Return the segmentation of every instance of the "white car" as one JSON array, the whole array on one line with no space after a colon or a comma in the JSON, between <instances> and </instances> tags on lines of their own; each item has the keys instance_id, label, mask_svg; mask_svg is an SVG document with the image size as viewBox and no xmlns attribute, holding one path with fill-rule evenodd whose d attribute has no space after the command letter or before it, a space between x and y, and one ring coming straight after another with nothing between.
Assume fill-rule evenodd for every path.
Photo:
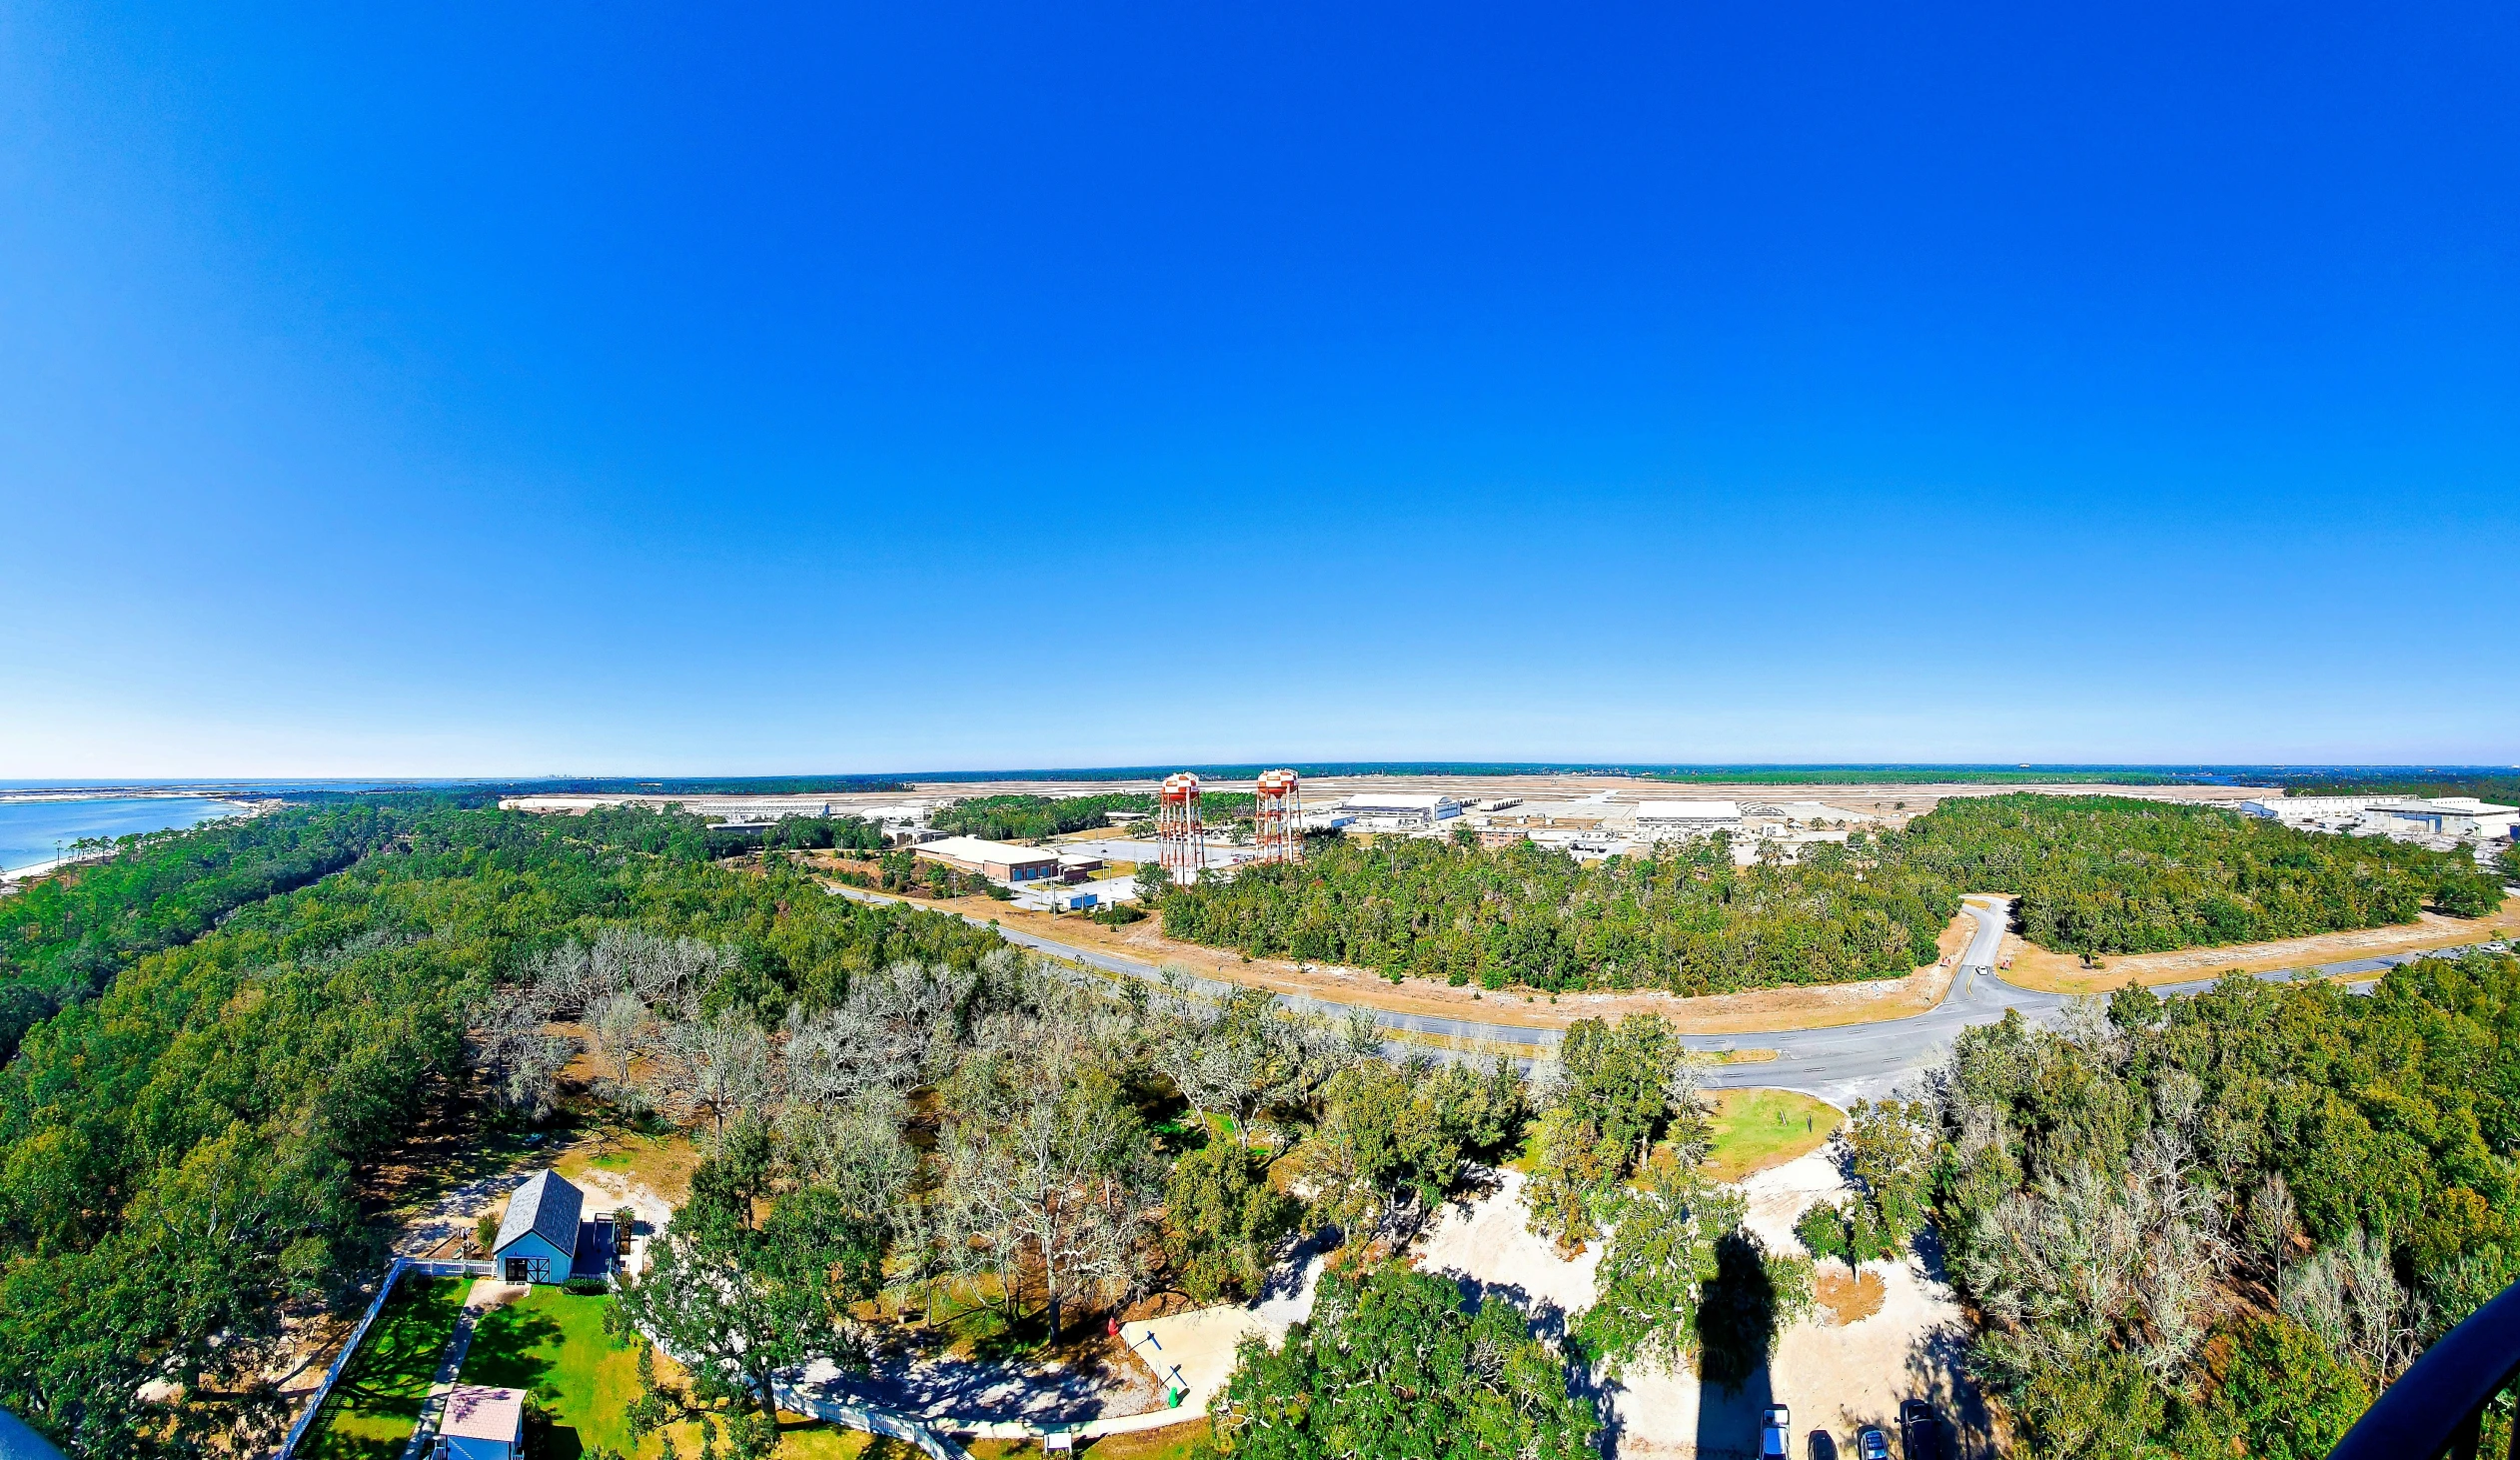
<instances>
[{"instance_id":1,"label":"white car","mask_svg":"<svg viewBox=\"0 0 2520 1460\"><path fill-rule=\"evenodd\" d=\"M1760 1454L1763 1460L1787 1460L1790 1455L1791 1418L1788 1406L1772 1405L1766 1408L1763 1415Z\"/></svg>"}]
</instances>

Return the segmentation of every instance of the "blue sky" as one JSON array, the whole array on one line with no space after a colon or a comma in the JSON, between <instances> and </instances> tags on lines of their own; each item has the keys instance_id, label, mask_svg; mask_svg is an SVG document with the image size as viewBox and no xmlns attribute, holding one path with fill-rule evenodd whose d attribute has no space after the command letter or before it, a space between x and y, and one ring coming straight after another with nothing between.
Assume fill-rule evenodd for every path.
<instances>
[{"instance_id":1,"label":"blue sky","mask_svg":"<svg viewBox=\"0 0 2520 1460\"><path fill-rule=\"evenodd\" d=\"M2520 21L2509 7L1601 6L151 7L27 0L0 8L0 775L728 772L1335 758L2520 761Z\"/></svg>"}]
</instances>

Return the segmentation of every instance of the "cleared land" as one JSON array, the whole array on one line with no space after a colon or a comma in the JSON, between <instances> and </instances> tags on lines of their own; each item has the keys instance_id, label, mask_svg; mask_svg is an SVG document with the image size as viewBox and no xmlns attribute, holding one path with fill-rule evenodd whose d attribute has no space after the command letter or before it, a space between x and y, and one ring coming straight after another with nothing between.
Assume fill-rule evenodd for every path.
<instances>
[{"instance_id":1,"label":"cleared land","mask_svg":"<svg viewBox=\"0 0 2520 1460\"><path fill-rule=\"evenodd\" d=\"M1152 918L1115 929L1081 916L1025 911L987 897L930 899L878 893L1012 927L1054 941L1256 987L1393 1011L1524 1027L1561 1029L1588 1016L1614 1019L1634 1012L1660 1013L1686 1034L1729 1034L1861 1024L1922 1012L1940 1000L1952 970L1938 964L1917 969L1906 977L1686 998L1651 990L1620 993L1570 992L1550 997L1456 987L1414 979L1398 984L1361 969L1322 964L1304 966L1275 959L1244 959L1238 953L1165 938ZM1977 925L1963 910L1936 937L1941 955L1955 958L1965 948Z\"/></svg>"},{"instance_id":2,"label":"cleared land","mask_svg":"<svg viewBox=\"0 0 2520 1460\"><path fill-rule=\"evenodd\" d=\"M1786 1164L1824 1145L1843 1121L1843 1112L1823 1101L1794 1091L1748 1088L1720 1091L1715 1098L1714 1143L1705 1167L1716 1179L1732 1183L1756 1172Z\"/></svg>"},{"instance_id":3,"label":"cleared land","mask_svg":"<svg viewBox=\"0 0 2520 1460\"><path fill-rule=\"evenodd\" d=\"M2000 956L2013 959L2013 966L2000 974L2006 981L2027 989L2078 994L2107 992L2132 981L2146 985L2190 981L2234 970L2253 972L2278 971L2377 955L2457 946L2509 935L2520 930L2520 899L2508 899L2499 911L2482 919L2464 920L2424 911L2416 924L2341 931L2258 943L2193 948L2151 953L2103 955L2101 969L2084 969L2078 956L2039 947L2007 932Z\"/></svg>"},{"instance_id":4,"label":"cleared land","mask_svg":"<svg viewBox=\"0 0 2520 1460\"><path fill-rule=\"evenodd\" d=\"M394 1460L408 1442L470 1287L468 1279L407 1276L399 1282L314 1424L302 1453L317 1460Z\"/></svg>"}]
</instances>

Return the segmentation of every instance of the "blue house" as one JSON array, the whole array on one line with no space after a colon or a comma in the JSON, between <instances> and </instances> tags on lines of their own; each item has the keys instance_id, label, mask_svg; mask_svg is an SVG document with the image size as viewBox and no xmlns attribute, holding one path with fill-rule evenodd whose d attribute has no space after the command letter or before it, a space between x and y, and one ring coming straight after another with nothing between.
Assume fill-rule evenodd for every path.
<instances>
[{"instance_id":1,"label":"blue house","mask_svg":"<svg viewBox=\"0 0 2520 1460\"><path fill-rule=\"evenodd\" d=\"M523 1452L525 1391L518 1389L457 1384L447 1394L433 1451L434 1460L516 1460Z\"/></svg>"},{"instance_id":2,"label":"blue house","mask_svg":"<svg viewBox=\"0 0 2520 1460\"><path fill-rule=\"evenodd\" d=\"M579 1249L583 1194L577 1187L548 1168L527 1179L512 1196L491 1254L504 1281L515 1283L548 1283L565 1281L572 1275Z\"/></svg>"}]
</instances>

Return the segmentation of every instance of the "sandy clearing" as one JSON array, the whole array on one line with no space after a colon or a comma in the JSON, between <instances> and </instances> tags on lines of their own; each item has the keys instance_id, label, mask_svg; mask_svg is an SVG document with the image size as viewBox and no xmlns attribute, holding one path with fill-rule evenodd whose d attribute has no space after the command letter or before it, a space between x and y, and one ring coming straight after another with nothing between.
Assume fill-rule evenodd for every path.
<instances>
[{"instance_id":1,"label":"sandy clearing","mask_svg":"<svg viewBox=\"0 0 2520 1460\"><path fill-rule=\"evenodd\" d=\"M1793 1412L1799 1448L1824 1453L1811 1437L1826 1431L1841 1455L1854 1453L1856 1433L1865 1424L1893 1428L1898 1404L1906 1398L1929 1397L1948 1419L1976 1412L1958 1365L1965 1320L1945 1284L1914 1258L1864 1264L1861 1272L1882 1284L1882 1307L1869 1317L1843 1328L1815 1319L1781 1333L1768 1370L1735 1391L1708 1390L1692 1375L1656 1370L1631 1373L1614 1391L1622 1457L1754 1455L1762 1410L1770 1403L1785 1403ZM1750 1207L1744 1224L1774 1250L1801 1253L1792 1225L1807 1205L1851 1193L1833 1145L1741 1182Z\"/></svg>"},{"instance_id":2,"label":"sandy clearing","mask_svg":"<svg viewBox=\"0 0 2520 1460\"><path fill-rule=\"evenodd\" d=\"M1552 1240L1530 1232L1523 1192L1528 1178L1521 1171L1498 1171L1494 1186L1471 1199L1449 1201L1411 1252L1418 1267L1512 1298L1537 1315L1568 1315L1591 1306L1602 1245L1594 1242L1572 1260L1560 1257Z\"/></svg>"},{"instance_id":3,"label":"sandy clearing","mask_svg":"<svg viewBox=\"0 0 2520 1460\"><path fill-rule=\"evenodd\" d=\"M1627 1460L1755 1455L1760 1414L1769 1402L1786 1402L1795 1414L1798 1452L1826 1453L1812 1439L1815 1431L1828 1433L1840 1454L1851 1454L1861 1425L1890 1425L1903 1398L1929 1397L1949 1419L1978 1413L1958 1366L1964 1320L1948 1289L1917 1260L1866 1264L1862 1272L1882 1285L1880 1311L1843 1328L1812 1319L1779 1335L1769 1368L1736 1391L1706 1390L1693 1375L1643 1367L1601 1385L1598 1393L1619 1454ZM1521 1175L1508 1171L1484 1195L1448 1206L1412 1252L1420 1268L1526 1302L1545 1332L1592 1302L1599 1247L1569 1261L1526 1229ZM1804 1206L1851 1190L1831 1148L1759 1173L1740 1183L1750 1207L1744 1224L1775 1250L1801 1252L1791 1227Z\"/></svg>"},{"instance_id":4,"label":"sandy clearing","mask_svg":"<svg viewBox=\"0 0 2520 1460\"><path fill-rule=\"evenodd\" d=\"M1244 960L1238 953L1170 939L1157 932L1153 919L1114 929L1081 916L1026 911L988 897L931 899L884 893L920 905L1002 924L1049 940L1160 965L1178 965L1200 976L1390 1011L1532 1028L1563 1029L1580 1019L1643 1012L1663 1015L1684 1033L1714 1035L1844 1026L1903 1017L1933 1008L1948 987L1952 969L1938 963L1896 978L1692 997L1654 991L1562 993L1555 998L1496 993L1414 979L1395 984L1369 971L1332 965L1302 965L1271 958ZM1935 939L1941 954L1956 959L1977 927L1964 910Z\"/></svg>"},{"instance_id":5,"label":"sandy clearing","mask_svg":"<svg viewBox=\"0 0 2520 1460\"><path fill-rule=\"evenodd\" d=\"M2191 981L2234 969L2250 972L2277 971L2388 953L2403 953L2484 941L2520 930L2520 899L2507 899L2502 909L2487 918L2464 920L2424 911L2417 922L2257 943L2140 954L2104 955L2102 970L2082 969L2078 955L2049 951L2007 932L2000 956L2014 959L2014 966L2002 974L2006 981L2031 990L2068 993L2102 993L2121 987L2130 980L2145 984Z\"/></svg>"}]
</instances>

